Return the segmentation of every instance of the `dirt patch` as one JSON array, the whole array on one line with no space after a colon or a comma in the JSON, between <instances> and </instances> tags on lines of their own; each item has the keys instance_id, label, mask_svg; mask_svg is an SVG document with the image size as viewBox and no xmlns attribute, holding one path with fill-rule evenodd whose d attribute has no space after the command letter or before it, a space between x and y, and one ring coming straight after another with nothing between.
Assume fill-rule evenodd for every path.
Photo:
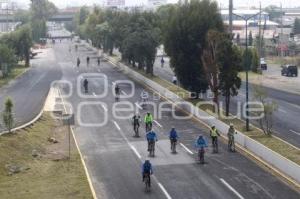
<instances>
[{"instance_id":1,"label":"dirt patch","mask_svg":"<svg viewBox=\"0 0 300 199\"><path fill-rule=\"evenodd\" d=\"M69 198L71 199L92 198L90 190L84 170L76 147L72 138L70 150L71 157L69 160L69 142L68 129L62 125L60 121L54 120L46 113L40 120L30 127L13 134L8 134L0 137L0 198L11 199L38 199ZM49 142L49 138L54 138L58 141L57 143Z\"/></svg>"}]
</instances>

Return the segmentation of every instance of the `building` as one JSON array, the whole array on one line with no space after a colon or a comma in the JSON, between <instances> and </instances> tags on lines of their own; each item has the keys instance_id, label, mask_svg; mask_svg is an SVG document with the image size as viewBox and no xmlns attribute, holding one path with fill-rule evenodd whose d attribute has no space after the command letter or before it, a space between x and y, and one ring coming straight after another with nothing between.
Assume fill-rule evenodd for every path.
<instances>
[{"instance_id":1,"label":"building","mask_svg":"<svg viewBox=\"0 0 300 199\"><path fill-rule=\"evenodd\" d=\"M160 6L167 4L167 0L148 0L147 7L149 9L155 9L159 7Z\"/></svg>"},{"instance_id":2,"label":"building","mask_svg":"<svg viewBox=\"0 0 300 199\"><path fill-rule=\"evenodd\" d=\"M125 0L106 0L105 7L114 8L120 9L125 7L126 3L125 5Z\"/></svg>"}]
</instances>

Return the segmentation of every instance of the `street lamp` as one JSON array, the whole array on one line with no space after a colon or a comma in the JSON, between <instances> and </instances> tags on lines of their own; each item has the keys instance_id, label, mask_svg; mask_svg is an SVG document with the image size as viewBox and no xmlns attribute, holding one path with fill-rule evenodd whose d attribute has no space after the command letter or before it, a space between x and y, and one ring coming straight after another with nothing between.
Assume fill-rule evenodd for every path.
<instances>
[{"instance_id":1,"label":"street lamp","mask_svg":"<svg viewBox=\"0 0 300 199\"><path fill-rule=\"evenodd\" d=\"M248 106L249 99L249 88L248 73L249 67L247 62L246 71L246 131L248 131L250 130L249 125L249 109L248 111L249 105ZM246 39L245 37L246 43L246 59L247 57L246 61L248 61L248 21L252 18L260 14L263 11L259 12L258 13L248 17L241 16L234 13L232 14L244 20L246 24L245 23L246 29Z\"/></svg>"}]
</instances>

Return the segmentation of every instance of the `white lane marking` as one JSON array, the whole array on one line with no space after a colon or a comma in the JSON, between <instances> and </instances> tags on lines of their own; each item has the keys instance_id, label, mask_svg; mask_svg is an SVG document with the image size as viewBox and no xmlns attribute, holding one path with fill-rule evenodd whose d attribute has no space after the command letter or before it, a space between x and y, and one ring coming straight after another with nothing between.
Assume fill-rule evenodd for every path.
<instances>
[{"instance_id":1,"label":"white lane marking","mask_svg":"<svg viewBox=\"0 0 300 199\"><path fill-rule=\"evenodd\" d=\"M168 193L161 183L158 182L158 184L160 188L163 192L167 198L168 199L172 199L172 198Z\"/></svg>"},{"instance_id":2,"label":"white lane marking","mask_svg":"<svg viewBox=\"0 0 300 199\"><path fill-rule=\"evenodd\" d=\"M142 110L143 108L136 102L135 104L138 108Z\"/></svg>"},{"instance_id":3,"label":"white lane marking","mask_svg":"<svg viewBox=\"0 0 300 199\"><path fill-rule=\"evenodd\" d=\"M101 107L102 105L102 107L105 111L106 113L108 110L106 106L102 104Z\"/></svg>"},{"instance_id":4,"label":"white lane marking","mask_svg":"<svg viewBox=\"0 0 300 199\"><path fill-rule=\"evenodd\" d=\"M300 136L300 133L297 132L291 129L290 128L290 132L291 132L299 136Z\"/></svg>"},{"instance_id":5,"label":"white lane marking","mask_svg":"<svg viewBox=\"0 0 300 199\"><path fill-rule=\"evenodd\" d=\"M96 96L95 92L93 92L93 96Z\"/></svg>"},{"instance_id":6,"label":"white lane marking","mask_svg":"<svg viewBox=\"0 0 300 199\"><path fill-rule=\"evenodd\" d=\"M185 146L184 144L180 143L181 146L189 153L193 155L194 153Z\"/></svg>"},{"instance_id":7,"label":"white lane marking","mask_svg":"<svg viewBox=\"0 0 300 199\"><path fill-rule=\"evenodd\" d=\"M121 129L117 122L115 121L113 121L114 124L120 132Z\"/></svg>"},{"instance_id":8,"label":"white lane marking","mask_svg":"<svg viewBox=\"0 0 300 199\"><path fill-rule=\"evenodd\" d=\"M237 196L239 197L237 198L244 199L244 197L238 193L235 189L222 178L220 178L220 181L228 188Z\"/></svg>"},{"instance_id":9,"label":"white lane marking","mask_svg":"<svg viewBox=\"0 0 300 199\"><path fill-rule=\"evenodd\" d=\"M121 90L121 91L123 95L127 95L127 93L125 91Z\"/></svg>"},{"instance_id":10,"label":"white lane marking","mask_svg":"<svg viewBox=\"0 0 300 199\"><path fill-rule=\"evenodd\" d=\"M138 151L137 150L134 146L130 144L131 149L132 149L139 159L141 159L142 158Z\"/></svg>"},{"instance_id":11,"label":"white lane marking","mask_svg":"<svg viewBox=\"0 0 300 199\"><path fill-rule=\"evenodd\" d=\"M162 127L162 125L155 120L153 120L155 124L156 123L161 129Z\"/></svg>"},{"instance_id":12,"label":"white lane marking","mask_svg":"<svg viewBox=\"0 0 300 199\"><path fill-rule=\"evenodd\" d=\"M280 108L277 110L283 113L287 113L288 112Z\"/></svg>"}]
</instances>

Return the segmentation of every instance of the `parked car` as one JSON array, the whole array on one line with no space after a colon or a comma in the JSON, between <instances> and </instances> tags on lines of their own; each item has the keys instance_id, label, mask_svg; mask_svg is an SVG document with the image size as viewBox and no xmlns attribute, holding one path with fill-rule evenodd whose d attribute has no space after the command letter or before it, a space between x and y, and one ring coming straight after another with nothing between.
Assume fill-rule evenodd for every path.
<instances>
[{"instance_id":1,"label":"parked car","mask_svg":"<svg viewBox=\"0 0 300 199\"><path fill-rule=\"evenodd\" d=\"M296 76L297 78L298 74L298 67L294 65L284 65L283 67L282 65L281 75L284 76L289 76L291 77Z\"/></svg>"},{"instance_id":2,"label":"parked car","mask_svg":"<svg viewBox=\"0 0 300 199\"><path fill-rule=\"evenodd\" d=\"M261 60L260 62L260 66L261 70L267 70L267 62L266 64L265 60Z\"/></svg>"}]
</instances>

